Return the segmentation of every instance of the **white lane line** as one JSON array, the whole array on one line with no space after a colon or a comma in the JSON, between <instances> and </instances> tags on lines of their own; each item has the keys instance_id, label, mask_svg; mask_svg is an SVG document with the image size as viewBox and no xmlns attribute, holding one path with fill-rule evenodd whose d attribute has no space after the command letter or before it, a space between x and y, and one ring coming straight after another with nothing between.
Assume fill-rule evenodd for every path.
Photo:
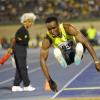
<instances>
[{"instance_id":1,"label":"white lane line","mask_svg":"<svg viewBox=\"0 0 100 100\"><path fill-rule=\"evenodd\" d=\"M100 89L100 87L78 87L76 88L67 88L63 89L67 91L68 90L96 90Z\"/></svg>"},{"instance_id":2,"label":"white lane line","mask_svg":"<svg viewBox=\"0 0 100 100\"><path fill-rule=\"evenodd\" d=\"M13 77L10 78L4 81L0 82L0 85L4 84L13 80L15 78ZM42 68L38 67L34 69L29 71L28 73L30 74L37 71L41 69ZM57 62L51 62L53 63L49 63L48 66L50 66L55 63Z\"/></svg>"},{"instance_id":3,"label":"white lane line","mask_svg":"<svg viewBox=\"0 0 100 100\"><path fill-rule=\"evenodd\" d=\"M77 74L69 81L63 86L63 88L56 93L55 94L55 95L50 98L53 99L57 97L67 86L68 88L68 84L69 85L80 75L92 64L92 61L87 65Z\"/></svg>"},{"instance_id":4,"label":"white lane line","mask_svg":"<svg viewBox=\"0 0 100 100\"><path fill-rule=\"evenodd\" d=\"M13 77L10 78L4 81L0 82L0 85L4 84L13 80L15 78Z\"/></svg>"},{"instance_id":5,"label":"white lane line","mask_svg":"<svg viewBox=\"0 0 100 100\"><path fill-rule=\"evenodd\" d=\"M0 71L1 73L12 69L14 68L10 67L9 68L1 69Z\"/></svg>"},{"instance_id":6,"label":"white lane line","mask_svg":"<svg viewBox=\"0 0 100 100\"><path fill-rule=\"evenodd\" d=\"M10 78L4 81L0 82L0 86L2 84L4 84L13 80L15 78L13 77ZM33 71L34 72L40 70L40 67L34 69L30 71L29 72L30 75Z\"/></svg>"},{"instance_id":7,"label":"white lane line","mask_svg":"<svg viewBox=\"0 0 100 100\"><path fill-rule=\"evenodd\" d=\"M11 67L3 69L0 70L1 74L2 73L9 70L13 69L15 68L11 65ZM29 63L35 63L39 61L37 58L36 60L30 61L27 62ZM4 67L2 64L1 67ZM12 65L12 62L10 62L11 63Z\"/></svg>"}]
</instances>

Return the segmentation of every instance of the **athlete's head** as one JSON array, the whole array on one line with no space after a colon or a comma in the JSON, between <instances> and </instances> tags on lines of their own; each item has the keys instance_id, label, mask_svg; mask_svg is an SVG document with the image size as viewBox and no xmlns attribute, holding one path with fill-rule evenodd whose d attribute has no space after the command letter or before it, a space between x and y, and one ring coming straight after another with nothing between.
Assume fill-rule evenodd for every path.
<instances>
[{"instance_id":1,"label":"athlete's head","mask_svg":"<svg viewBox=\"0 0 100 100\"><path fill-rule=\"evenodd\" d=\"M51 16L47 17L45 22L48 30L53 37L57 37L59 34L59 26L58 19L54 16Z\"/></svg>"}]
</instances>

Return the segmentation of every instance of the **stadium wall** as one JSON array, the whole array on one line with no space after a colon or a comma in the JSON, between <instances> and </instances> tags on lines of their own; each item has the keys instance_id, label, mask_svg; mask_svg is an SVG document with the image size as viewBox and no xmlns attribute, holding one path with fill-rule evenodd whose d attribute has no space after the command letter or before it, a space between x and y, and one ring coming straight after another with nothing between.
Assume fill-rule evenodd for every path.
<instances>
[{"instance_id":1,"label":"stadium wall","mask_svg":"<svg viewBox=\"0 0 100 100\"><path fill-rule=\"evenodd\" d=\"M0 38L5 37L6 38L10 38L14 37L14 35L17 30L20 26L21 25L0 25ZM83 28L81 27L85 27L88 28L92 23L94 25L98 32L99 31L100 33L100 21L91 21L93 22L89 21L87 22L67 22L73 24L74 25L79 29ZM30 31L30 36L33 37L37 34L44 34L46 32L46 28L44 24L35 24L30 28L29 33Z\"/></svg>"}]
</instances>

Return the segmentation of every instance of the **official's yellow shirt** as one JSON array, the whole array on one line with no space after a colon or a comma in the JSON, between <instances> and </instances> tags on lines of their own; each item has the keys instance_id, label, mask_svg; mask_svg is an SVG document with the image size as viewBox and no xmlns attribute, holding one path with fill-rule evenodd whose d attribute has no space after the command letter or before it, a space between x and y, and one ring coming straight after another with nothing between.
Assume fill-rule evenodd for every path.
<instances>
[{"instance_id":1,"label":"official's yellow shirt","mask_svg":"<svg viewBox=\"0 0 100 100\"><path fill-rule=\"evenodd\" d=\"M90 28L87 30L88 38L90 39L94 39L96 35L96 29L94 28Z\"/></svg>"}]
</instances>

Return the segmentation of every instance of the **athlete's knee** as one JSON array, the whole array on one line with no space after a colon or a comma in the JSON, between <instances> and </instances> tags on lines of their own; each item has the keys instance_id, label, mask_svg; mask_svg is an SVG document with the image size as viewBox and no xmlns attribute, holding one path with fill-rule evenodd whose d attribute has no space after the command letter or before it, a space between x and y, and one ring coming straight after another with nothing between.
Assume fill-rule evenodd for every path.
<instances>
[{"instance_id":1,"label":"athlete's knee","mask_svg":"<svg viewBox=\"0 0 100 100\"><path fill-rule=\"evenodd\" d=\"M56 58L62 55L62 54L59 48L54 48L54 55Z\"/></svg>"},{"instance_id":2,"label":"athlete's knee","mask_svg":"<svg viewBox=\"0 0 100 100\"><path fill-rule=\"evenodd\" d=\"M59 48L55 48L54 51L54 56L60 64L62 66L60 67L66 68L67 66L67 64Z\"/></svg>"},{"instance_id":3,"label":"athlete's knee","mask_svg":"<svg viewBox=\"0 0 100 100\"><path fill-rule=\"evenodd\" d=\"M76 52L74 60L75 64L78 65L81 63L81 59L82 59L84 49L82 43L77 43L76 48Z\"/></svg>"},{"instance_id":4,"label":"athlete's knee","mask_svg":"<svg viewBox=\"0 0 100 100\"><path fill-rule=\"evenodd\" d=\"M78 42L75 49L76 49L76 53L79 52L83 53L84 49L82 43Z\"/></svg>"}]
</instances>

